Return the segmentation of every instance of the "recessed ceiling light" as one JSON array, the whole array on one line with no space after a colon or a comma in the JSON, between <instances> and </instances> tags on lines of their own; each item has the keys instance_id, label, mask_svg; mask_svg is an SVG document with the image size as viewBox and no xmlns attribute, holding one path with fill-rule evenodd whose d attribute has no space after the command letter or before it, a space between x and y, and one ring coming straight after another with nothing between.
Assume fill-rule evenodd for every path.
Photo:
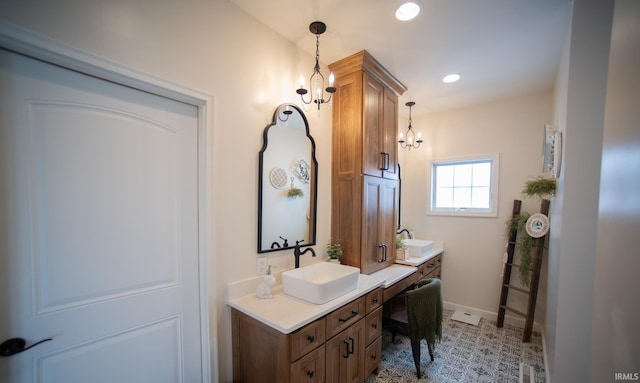
<instances>
[{"instance_id":1,"label":"recessed ceiling light","mask_svg":"<svg viewBox=\"0 0 640 383\"><path fill-rule=\"evenodd\" d=\"M395 13L395 18L401 21L406 21L411 20L417 16L420 12L421 8L420 4L416 1L405 1L398 7Z\"/></svg>"},{"instance_id":2,"label":"recessed ceiling light","mask_svg":"<svg viewBox=\"0 0 640 383\"><path fill-rule=\"evenodd\" d=\"M446 83L450 83L458 81L460 79L460 75L456 74L449 74L442 79L442 81Z\"/></svg>"}]
</instances>

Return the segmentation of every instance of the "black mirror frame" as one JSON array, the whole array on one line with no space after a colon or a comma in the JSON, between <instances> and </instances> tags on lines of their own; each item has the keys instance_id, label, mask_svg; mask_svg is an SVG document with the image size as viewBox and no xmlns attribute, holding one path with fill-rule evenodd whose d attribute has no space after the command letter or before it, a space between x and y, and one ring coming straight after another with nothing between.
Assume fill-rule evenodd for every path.
<instances>
[{"instance_id":1,"label":"black mirror frame","mask_svg":"<svg viewBox=\"0 0 640 383\"><path fill-rule=\"evenodd\" d=\"M284 247L269 249L262 249L262 224L263 216L262 211L263 203L262 192L264 177L264 153L268 146L268 137L269 129L277 125L278 119L282 120L284 118L279 115L281 111L288 107L295 109L301 116L305 125L306 136L309 140L311 145L311 158L312 166L316 168L311 177L312 186L310 188L312 195L310 198L312 205L311 209L313 219L309 222L312 226L310 242L300 244L300 247L306 247L316 245L317 219L317 199L318 177L318 163L316 157L316 147L314 139L311 135L307 118L301 109L293 104L285 103L278 106L275 111L272 118L272 122L266 126L263 132L263 145L259 153L258 182L258 222L257 253L266 253L285 250L294 248L296 240L295 238L288 239L289 247Z\"/></svg>"}]
</instances>

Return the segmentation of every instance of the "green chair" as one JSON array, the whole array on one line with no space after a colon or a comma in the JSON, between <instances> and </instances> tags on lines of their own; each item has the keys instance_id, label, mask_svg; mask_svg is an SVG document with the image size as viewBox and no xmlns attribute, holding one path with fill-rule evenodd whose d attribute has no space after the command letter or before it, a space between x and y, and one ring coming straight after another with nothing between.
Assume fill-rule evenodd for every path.
<instances>
[{"instance_id":1,"label":"green chair","mask_svg":"<svg viewBox=\"0 0 640 383\"><path fill-rule=\"evenodd\" d=\"M431 361L435 360L433 353L435 343L441 341L442 331L442 304L441 281L436 278L428 278L417 282L412 289L408 290L403 294L396 296L392 301L388 322L392 326L392 341L395 341L398 328L407 334L411 342L413 357L418 379L421 377L420 366L420 343L422 339L426 340Z\"/></svg>"}]
</instances>

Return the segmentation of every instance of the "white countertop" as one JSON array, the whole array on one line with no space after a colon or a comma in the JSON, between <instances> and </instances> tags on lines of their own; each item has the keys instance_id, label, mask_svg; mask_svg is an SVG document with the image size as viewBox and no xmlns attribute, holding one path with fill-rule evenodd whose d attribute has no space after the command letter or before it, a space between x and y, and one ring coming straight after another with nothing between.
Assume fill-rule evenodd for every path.
<instances>
[{"instance_id":1,"label":"white countertop","mask_svg":"<svg viewBox=\"0 0 640 383\"><path fill-rule=\"evenodd\" d=\"M274 290L273 299L260 299L256 297L255 293L227 301L228 305L285 334L290 333L317 319L326 315L345 304L383 285L386 280L370 275L360 274L357 288L349 293L321 305L310 303L283 293L281 285Z\"/></svg>"},{"instance_id":2,"label":"white countertop","mask_svg":"<svg viewBox=\"0 0 640 383\"><path fill-rule=\"evenodd\" d=\"M232 307L285 334L290 333L326 315L345 304L381 286L387 288L417 271L416 267L443 252L443 247L439 246L431 251L426 257L412 258L408 260L396 260L397 263L369 275L360 274L357 288L347 294L321 305L310 303L283 293L281 284L274 287L272 299L258 299L255 293L256 281L241 281L233 283L227 285L227 304Z\"/></svg>"},{"instance_id":3,"label":"white countertop","mask_svg":"<svg viewBox=\"0 0 640 383\"><path fill-rule=\"evenodd\" d=\"M418 268L411 266L407 266L398 264L394 264L390 266L369 275L378 278L384 280L383 288L384 287L386 288L392 285L404 278L416 272Z\"/></svg>"},{"instance_id":4,"label":"white countertop","mask_svg":"<svg viewBox=\"0 0 640 383\"><path fill-rule=\"evenodd\" d=\"M413 266L418 266L424 263L438 255L444 252L444 248L439 246L438 247L434 246L432 250L426 253L425 257L411 257L408 259L404 260L396 258L396 262L397 264Z\"/></svg>"}]
</instances>

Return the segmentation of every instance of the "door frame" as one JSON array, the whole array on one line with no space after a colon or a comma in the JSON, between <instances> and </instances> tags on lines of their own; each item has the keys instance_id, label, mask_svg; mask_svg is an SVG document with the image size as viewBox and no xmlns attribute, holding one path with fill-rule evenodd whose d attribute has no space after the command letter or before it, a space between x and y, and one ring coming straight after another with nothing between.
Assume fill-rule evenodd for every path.
<instances>
[{"instance_id":1,"label":"door frame","mask_svg":"<svg viewBox=\"0 0 640 383\"><path fill-rule=\"evenodd\" d=\"M214 286L213 274L206 272L209 267L215 270L215 257L211 256L214 250L213 241L213 169L213 96L145 73L61 42L33 32L0 19L0 46L11 51L84 74L188 104L197 108L198 172L198 236L199 296L202 367L201 375L204 382L217 382L217 376L211 377L212 366L217 371L217 343L215 315L209 315L216 307L216 294L207 295L209 286Z\"/></svg>"}]
</instances>

